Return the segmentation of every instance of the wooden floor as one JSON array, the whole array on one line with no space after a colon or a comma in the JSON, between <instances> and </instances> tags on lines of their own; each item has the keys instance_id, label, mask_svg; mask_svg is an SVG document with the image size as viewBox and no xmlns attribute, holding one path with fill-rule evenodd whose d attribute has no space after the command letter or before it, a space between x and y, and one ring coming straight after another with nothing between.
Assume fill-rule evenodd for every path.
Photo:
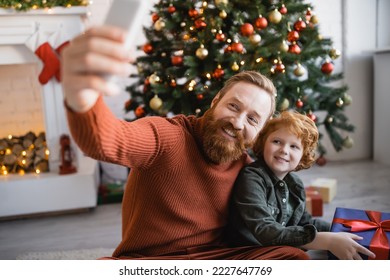
<instances>
[{"instance_id":1,"label":"wooden floor","mask_svg":"<svg viewBox=\"0 0 390 280\"><path fill-rule=\"evenodd\" d=\"M65 250L101 248L115 248L120 241L121 231L121 207L119 203L99 206L84 213L72 214L50 217L46 217L0 222L0 259L14 259L19 255L29 252L58 251ZM335 199L330 203L324 205L324 219L331 221L336 206L365 209L390 212L390 167L370 161L359 161L355 162L341 162L329 163L323 167L316 166L308 170L303 170L298 173L307 185L313 179L321 177L337 179L338 187Z\"/></svg>"}]
</instances>

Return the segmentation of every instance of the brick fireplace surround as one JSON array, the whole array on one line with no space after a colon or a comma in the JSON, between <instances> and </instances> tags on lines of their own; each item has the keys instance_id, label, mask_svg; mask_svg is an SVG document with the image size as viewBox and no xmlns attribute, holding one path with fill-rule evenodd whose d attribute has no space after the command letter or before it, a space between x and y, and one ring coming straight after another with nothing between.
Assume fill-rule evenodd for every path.
<instances>
[{"instance_id":1,"label":"brick fireplace surround","mask_svg":"<svg viewBox=\"0 0 390 280\"><path fill-rule=\"evenodd\" d=\"M76 156L75 164L78 170L77 174L59 175L57 170L60 163L59 152L60 148L59 141L60 135L64 133L69 134L63 106L63 98L61 86L54 78L42 86L36 82L40 67L40 61L31 50L25 46L25 42L39 29L49 36L60 29L65 33L75 35L81 32L84 27L83 22L87 14L87 9L83 7L73 7L71 8L55 8L48 10L37 10L25 12L17 12L0 9L0 100L1 120L7 120L7 114L13 114L12 109L1 108L1 106L10 94L17 94L28 88L32 91L38 91L38 107L42 112L37 114L43 121L42 127L46 134L47 145L50 151L49 163L50 171L46 173L18 175L14 174L0 175L0 219L7 219L44 213L58 212L95 207L97 202L97 188L99 181L97 162L84 156L72 141ZM9 131L3 131L8 127L0 124L0 139L13 132L14 124L8 124ZM9 78L13 71L20 74L15 80ZM21 103L33 102L27 97L22 97ZM31 116L21 115L18 119L32 118ZM23 82L27 82L31 86L22 86ZM29 131L24 131L21 135Z\"/></svg>"}]
</instances>

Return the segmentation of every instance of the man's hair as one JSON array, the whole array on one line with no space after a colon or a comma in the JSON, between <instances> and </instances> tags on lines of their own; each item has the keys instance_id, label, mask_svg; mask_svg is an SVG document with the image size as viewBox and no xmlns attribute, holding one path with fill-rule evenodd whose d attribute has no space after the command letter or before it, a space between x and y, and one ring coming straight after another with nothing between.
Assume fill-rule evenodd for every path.
<instances>
[{"instance_id":1,"label":"man's hair","mask_svg":"<svg viewBox=\"0 0 390 280\"><path fill-rule=\"evenodd\" d=\"M239 82L247 82L255 85L261 88L266 91L270 95L271 99L271 111L269 117L270 118L272 117L275 111L275 100L277 91L273 83L270 79L256 71L243 71L229 78L225 83L223 88L218 92L220 100L231 87Z\"/></svg>"},{"instance_id":2,"label":"man's hair","mask_svg":"<svg viewBox=\"0 0 390 280\"><path fill-rule=\"evenodd\" d=\"M295 171L309 168L315 160L315 149L316 149L319 137L319 133L314 121L307 116L295 111L284 111L267 122L257 137L253 147L253 151L257 157L261 157L264 149L265 143L270 134L281 128L284 128L295 135L301 140L303 148L303 154L300 162L296 168Z\"/></svg>"}]
</instances>

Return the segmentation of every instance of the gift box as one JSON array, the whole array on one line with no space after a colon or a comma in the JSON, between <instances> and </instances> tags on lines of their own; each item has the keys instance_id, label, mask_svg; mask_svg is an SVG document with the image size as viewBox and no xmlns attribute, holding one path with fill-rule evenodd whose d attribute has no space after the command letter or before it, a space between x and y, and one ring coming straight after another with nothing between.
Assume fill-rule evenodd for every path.
<instances>
[{"instance_id":1,"label":"gift box","mask_svg":"<svg viewBox=\"0 0 390 280\"><path fill-rule=\"evenodd\" d=\"M307 212L311 214L313 216L322 216L323 214L323 201L322 197L320 193L316 188L311 187L307 187L305 188L306 198L306 208Z\"/></svg>"},{"instance_id":2,"label":"gift box","mask_svg":"<svg viewBox=\"0 0 390 280\"><path fill-rule=\"evenodd\" d=\"M117 203L121 202L123 197L124 189L124 188L123 184L119 184L113 183L111 184L103 184L99 186L98 193L98 205L102 204Z\"/></svg>"},{"instance_id":3,"label":"gift box","mask_svg":"<svg viewBox=\"0 0 390 280\"><path fill-rule=\"evenodd\" d=\"M390 213L379 212L377 211L342 208L336 208L331 227L331 232L351 232L364 238L360 240L355 241L367 248L376 254L376 260L386 260L390 259ZM330 254L329 259L337 259L334 255ZM371 259L364 255L361 255L363 259Z\"/></svg>"},{"instance_id":4,"label":"gift box","mask_svg":"<svg viewBox=\"0 0 390 280\"><path fill-rule=\"evenodd\" d=\"M336 179L326 178L317 178L310 183L310 187L312 187L319 191L325 203L330 203L328 202L332 201L336 194L337 190L337 181Z\"/></svg>"}]
</instances>

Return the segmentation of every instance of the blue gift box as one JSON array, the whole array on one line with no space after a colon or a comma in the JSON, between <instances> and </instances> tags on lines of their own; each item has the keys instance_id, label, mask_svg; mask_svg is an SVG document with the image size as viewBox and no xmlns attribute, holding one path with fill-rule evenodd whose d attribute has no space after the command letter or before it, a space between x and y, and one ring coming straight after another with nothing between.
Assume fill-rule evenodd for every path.
<instances>
[{"instance_id":1,"label":"blue gift box","mask_svg":"<svg viewBox=\"0 0 390 280\"><path fill-rule=\"evenodd\" d=\"M336 208L331 227L331 232L351 232L364 238L361 240L357 240L358 243L367 248L376 254L376 259L380 259L385 260L390 259L390 213L379 212L377 211L342 208ZM331 252L329 255L329 259L337 259ZM365 255L361 255L364 260L369 258Z\"/></svg>"}]
</instances>

